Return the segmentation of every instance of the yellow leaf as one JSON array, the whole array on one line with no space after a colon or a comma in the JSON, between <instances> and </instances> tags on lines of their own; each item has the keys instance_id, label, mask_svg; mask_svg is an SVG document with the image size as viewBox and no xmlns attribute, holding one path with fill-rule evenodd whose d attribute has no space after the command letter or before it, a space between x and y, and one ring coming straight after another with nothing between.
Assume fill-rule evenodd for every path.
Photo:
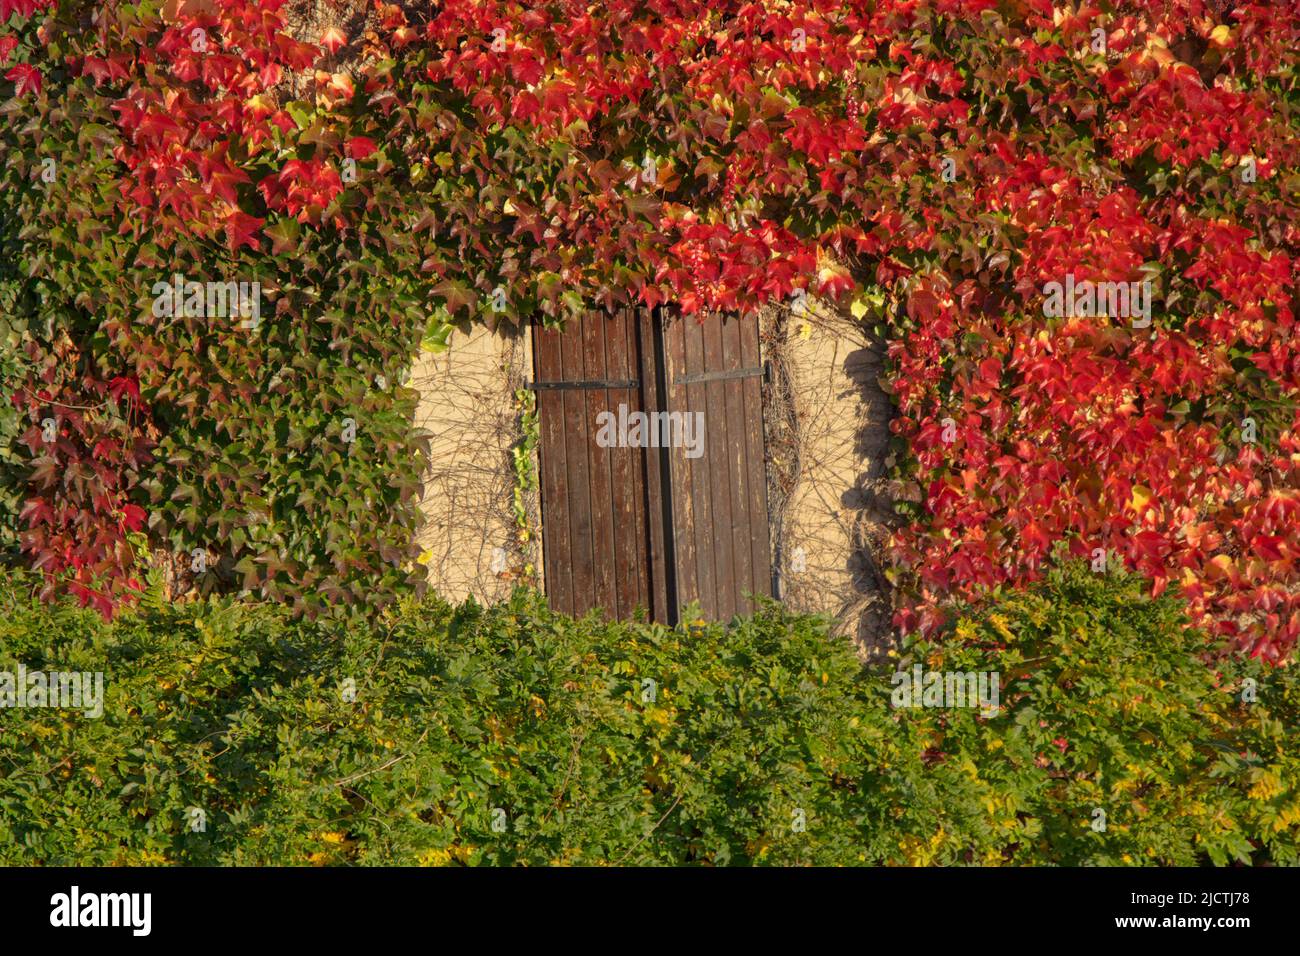
<instances>
[{"instance_id":1,"label":"yellow leaf","mask_svg":"<svg viewBox=\"0 0 1300 956\"><path fill-rule=\"evenodd\" d=\"M1000 614L995 613L990 615L989 620L997 632L1003 639L1010 640L1014 640L1015 636L1008 626L1007 620Z\"/></svg>"}]
</instances>

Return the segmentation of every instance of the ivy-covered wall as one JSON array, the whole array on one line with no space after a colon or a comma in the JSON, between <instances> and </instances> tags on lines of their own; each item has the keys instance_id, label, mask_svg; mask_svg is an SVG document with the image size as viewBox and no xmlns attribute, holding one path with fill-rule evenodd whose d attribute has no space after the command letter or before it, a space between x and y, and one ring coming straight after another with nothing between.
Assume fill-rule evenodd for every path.
<instances>
[{"instance_id":1,"label":"ivy-covered wall","mask_svg":"<svg viewBox=\"0 0 1300 956\"><path fill-rule=\"evenodd\" d=\"M420 585L415 532L425 449L412 423L417 396L399 383L423 340L444 341L453 320L511 324L632 302L696 312L745 309L809 294L834 299L887 342L901 523L887 544L899 630L937 633L956 601L1037 580L1062 552L1135 571L1186 601L1193 618L1245 652L1280 661L1300 636L1300 567L1290 531L1300 510L1299 370L1292 299L1297 272L1297 124L1293 104L1300 15L1290 4L1131 0L1099 5L1031 0L891 0L656 4L454 0L431 7L352 3L322 18L279 0L0 0L2 301L25 330L9 378L18 436L1 457L0 495L19 487L22 561L106 615L139 589L140 555L161 544L180 556L198 588L249 591L311 613L329 603L381 603ZM1061 306L1061 291L1097 283L1150 284L1140 316Z\"/></svg>"}]
</instances>

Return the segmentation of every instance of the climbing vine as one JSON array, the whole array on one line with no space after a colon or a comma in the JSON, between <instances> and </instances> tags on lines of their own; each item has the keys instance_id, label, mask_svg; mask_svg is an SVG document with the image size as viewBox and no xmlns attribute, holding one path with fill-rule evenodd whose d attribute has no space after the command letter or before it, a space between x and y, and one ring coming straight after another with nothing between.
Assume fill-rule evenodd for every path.
<instances>
[{"instance_id":1,"label":"climbing vine","mask_svg":"<svg viewBox=\"0 0 1300 956\"><path fill-rule=\"evenodd\" d=\"M511 509L515 524L518 541L521 547L531 551L539 530L533 526L528 505L530 497L538 492L538 478L535 464L539 439L539 422L534 392L527 389L518 389L515 393L515 400L519 413L520 441L510 450L514 475ZM536 569L530 562L523 570L524 579L535 583Z\"/></svg>"},{"instance_id":2,"label":"climbing vine","mask_svg":"<svg viewBox=\"0 0 1300 956\"><path fill-rule=\"evenodd\" d=\"M953 600L1037 579L1060 551L1122 564L1184 597L1194 617L1246 652L1280 660L1300 636L1298 361L1292 301L1297 239L1295 86L1300 14L1285 4L1188 1L914 0L549 3L453 0L437 5L323 4L310 22L280 0L108 3L0 0L3 115L5 296L23 316L24 379L12 396L26 427L19 445L26 560L108 614L139 576L121 543L137 526L191 558L192 574L315 611L329 603L381 600L417 583L411 543L422 451L409 422L416 395L396 382L418 346L456 321L517 322L636 302L706 315L814 293L887 328L901 468L920 500L891 545L902 630L936 631ZM182 305L159 309L159 285L172 281ZM235 282L238 315L213 296ZM1147 294L1116 310L1118 286Z\"/></svg>"}]
</instances>

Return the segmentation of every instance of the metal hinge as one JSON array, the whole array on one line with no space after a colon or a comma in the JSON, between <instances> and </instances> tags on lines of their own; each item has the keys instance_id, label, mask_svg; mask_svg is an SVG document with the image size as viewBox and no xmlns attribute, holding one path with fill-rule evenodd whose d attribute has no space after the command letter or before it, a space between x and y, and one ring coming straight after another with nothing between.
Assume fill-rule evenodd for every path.
<instances>
[{"instance_id":1,"label":"metal hinge","mask_svg":"<svg viewBox=\"0 0 1300 956\"><path fill-rule=\"evenodd\" d=\"M556 381L534 382L525 384L524 388L533 390L550 389L632 389L639 388L640 384L638 380L580 380L578 381Z\"/></svg>"},{"instance_id":2,"label":"metal hinge","mask_svg":"<svg viewBox=\"0 0 1300 956\"><path fill-rule=\"evenodd\" d=\"M762 376L765 380L769 380L768 363L761 367L744 368L725 371L718 371L688 374L674 378L673 384L678 385L698 384L704 382L731 380L742 378Z\"/></svg>"}]
</instances>

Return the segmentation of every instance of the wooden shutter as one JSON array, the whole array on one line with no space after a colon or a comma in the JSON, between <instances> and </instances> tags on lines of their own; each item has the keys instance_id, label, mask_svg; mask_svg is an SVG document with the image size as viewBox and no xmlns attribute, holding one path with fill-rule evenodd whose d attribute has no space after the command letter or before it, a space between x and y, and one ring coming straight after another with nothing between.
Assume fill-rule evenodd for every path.
<instances>
[{"instance_id":1,"label":"wooden shutter","mask_svg":"<svg viewBox=\"0 0 1300 956\"><path fill-rule=\"evenodd\" d=\"M669 412L703 413L705 439L703 455L692 460L683 448L670 448L672 513L675 544L676 598L678 606L697 600L707 619L724 619L754 610L749 595L771 595L771 574L762 415L762 369L756 316L710 315L701 323L697 317L671 317L663 323L664 369L667 386L666 407Z\"/></svg>"},{"instance_id":2,"label":"wooden shutter","mask_svg":"<svg viewBox=\"0 0 1300 956\"><path fill-rule=\"evenodd\" d=\"M662 571L652 576L651 530L648 526L647 456L644 449L598 446L598 415L605 410L617 415L620 402L631 411L642 409L641 333L635 312L627 310L609 314L590 313L561 332L534 327L535 382L538 405L545 590L552 608L577 617L596 607L615 618L629 618L638 605L655 612L654 589L662 590ZM657 611L666 615L666 602Z\"/></svg>"}]
</instances>

